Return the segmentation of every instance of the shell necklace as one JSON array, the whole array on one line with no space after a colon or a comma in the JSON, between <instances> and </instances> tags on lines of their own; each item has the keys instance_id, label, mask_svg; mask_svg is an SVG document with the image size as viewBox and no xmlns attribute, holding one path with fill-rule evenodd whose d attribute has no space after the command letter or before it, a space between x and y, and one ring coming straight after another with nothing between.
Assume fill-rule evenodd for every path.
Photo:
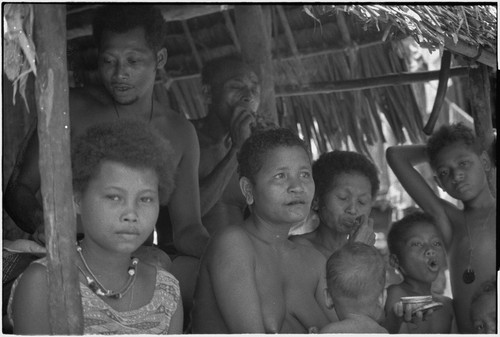
<instances>
[{"instance_id":1,"label":"shell necklace","mask_svg":"<svg viewBox=\"0 0 500 337\"><path fill-rule=\"evenodd\" d=\"M467 218L464 212L464 223L469 241L469 260L468 265L462 276L463 281L465 284L469 284L473 283L476 277L475 271L472 268L472 263L473 249L472 240L469 228L467 224ZM492 211L495 207L492 207L489 212L487 217L480 227L481 227L481 233L484 229L484 227L490 218Z\"/></svg>"},{"instance_id":2,"label":"shell necklace","mask_svg":"<svg viewBox=\"0 0 500 337\"><path fill-rule=\"evenodd\" d=\"M127 282L121 290L117 292L107 289L100 283L88 265L83 255L81 246L77 242L77 251L87 271L87 274L79 265L78 268L83 275L86 279L87 285L93 292L99 296L104 297L115 299L121 299L132 287L135 282L136 276L136 270L139 260L139 259L131 256L131 264L128 269L129 276Z\"/></svg>"}]
</instances>

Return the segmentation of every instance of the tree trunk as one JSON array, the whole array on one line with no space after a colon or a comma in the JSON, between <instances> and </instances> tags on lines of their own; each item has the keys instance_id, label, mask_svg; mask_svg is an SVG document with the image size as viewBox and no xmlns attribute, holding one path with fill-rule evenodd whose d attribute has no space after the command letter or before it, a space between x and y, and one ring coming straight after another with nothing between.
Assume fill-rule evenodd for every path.
<instances>
[{"instance_id":1,"label":"tree trunk","mask_svg":"<svg viewBox=\"0 0 500 337\"><path fill-rule=\"evenodd\" d=\"M40 147L39 152L40 156L39 161L41 180L41 191L43 198L44 218L48 264L49 304L51 334L83 334L83 320L77 269L74 262L76 258L75 242L76 236L76 222L72 200L72 179L70 155L70 136L67 65L66 54L66 14L65 5L46 4L34 4L35 20L35 40L38 61L35 94L38 117L38 132Z\"/></svg>"},{"instance_id":2,"label":"tree trunk","mask_svg":"<svg viewBox=\"0 0 500 337\"><path fill-rule=\"evenodd\" d=\"M489 151L494 138L492 126L492 116L490 104L490 87L488 66L482 65L478 68L470 72L470 92L471 110L474 121L475 132L485 150ZM487 173L488 180L490 189L496 198L496 167Z\"/></svg>"}]
</instances>

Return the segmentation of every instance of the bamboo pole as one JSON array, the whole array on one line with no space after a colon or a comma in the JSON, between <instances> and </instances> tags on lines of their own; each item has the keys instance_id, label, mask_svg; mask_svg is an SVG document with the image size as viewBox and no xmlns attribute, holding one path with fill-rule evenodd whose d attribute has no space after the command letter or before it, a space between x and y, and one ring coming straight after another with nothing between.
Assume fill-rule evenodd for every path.
<instances>
[{"instance_id":1,"label":"bamboo pole","mask_svg":"<svg viewBox=\"0 0 500 337\"><path fill-rule=\"evenodd\" d=\"M488 66L482 65L470 73L470 89L471 113L474 120L474 124L475 132L481 143L484 149L489 149L492 144L493 140L492 114L490 104L490 89ZM487 173L490 190L496 198L496 168Z\"/></svg>"},{"instance_id":2,"label":"bamboo pole","mask_svg":"<svg viewBox=\"0 0 500 337\"><path fill-rule=\"evenodd\" d=\"M70 159L70 136L68 90L66 51L66 16L65 5L46 4L34 4L35 20L35 39L38 61L38 73L35 86L35 94L38 116L38 134L40 146L39 153L39 163L41 179L41 191L43 198L44 219L48 262L49 304L51 334L83 334L83 321L77 269L74 263L76 259L75 243L76 235L76 221L72 201L72 177Z\"/></svg>"},{"instance_id":3,"label":"bamboo pole","mask_svg":"<svg viewBox=\"0 0 500 337\"><path fill-rule=\"evenodd\" d=\"M241 44L243 57L253 67L261 81L261 105L259 111L263 116L265 120L277 123L277 114L274 87L274 72L271 51L271 41L270 30L267 29L267 22L261 5L236 5L234 9L236 25L235 25L239 38Z\"/></svg>"},{"instance_id":4,"label":"bamboo pole","mask_svg":"<svg viewBox=\"0 0 500 337\"><path fill-rule=\"evenodd\" d=\"M316 94L327 94L336 92L340 92L369 89L386 86L393 86L409 84L416 82L425 82L438 79L439 75L439 70L437 71L393 74L382 76L361 79L338 81L334 82L316 83L311 84L306 87L301 87L283 86L276 89L276 97L296 96ZM459 76L467 76L470 68L468 67L456 67L451 69L450 70L450 77Z\"/></svg>"}]
</instances>

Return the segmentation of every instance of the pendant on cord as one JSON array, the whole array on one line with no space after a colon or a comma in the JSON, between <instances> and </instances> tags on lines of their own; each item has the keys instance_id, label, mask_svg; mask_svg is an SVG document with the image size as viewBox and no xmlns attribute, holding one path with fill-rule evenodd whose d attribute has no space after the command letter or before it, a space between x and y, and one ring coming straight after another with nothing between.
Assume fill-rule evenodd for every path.
<instances>
[{"instance_id":1,"label":"pendant on cord","mask_svg":"<svg viewBox=\"0 0 500 337\"><path fill-rule=\"evenodd\" d=\"M469 267L464 271L463 276L463 280L465 284L471 284L475 279L475 273L473 269Z\"/></svg>"}]
</instances>

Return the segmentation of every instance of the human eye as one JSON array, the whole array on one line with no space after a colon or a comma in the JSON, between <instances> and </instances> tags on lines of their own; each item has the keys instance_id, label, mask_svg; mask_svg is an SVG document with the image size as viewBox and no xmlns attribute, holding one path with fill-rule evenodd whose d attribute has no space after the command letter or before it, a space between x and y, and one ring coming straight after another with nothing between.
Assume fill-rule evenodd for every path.
<instances>
[{"instance_id":1,"label":"human eye","mask_svg":"<svg viewBox=\"0 0 500 337\"><path fill-rule=\"evenodd\" d=\"M474 327L477 333L484 333L485 327L484 323L482 322L476 322L474 325Z\"/></svg>"},{"instance_id":2,"label":"human eye","mask_svg":"<svg viewBox=\"0 0 500 337\"><path fill-rule=\"evenodd\" d=\"M418 241L412 241L410 244L411 247L422 247L423 243L422 245L422 242Z\"/></svg>"},{"instance_id":3,"label":"human eye","mask_svg":"<svg viewBox=\"0 0 500 337\"><path fill-rule=\"evenodd\" d=\"M310 174L312 173L308 171L304 171L301 173L301 177L305 178L309 178L313 175Z\"/></svg>"},{"instance_id":4,"label":"human eye","mask_svg":"<svg viewBox=\"0 0 500 337\"><path fill-rule=\"evenodd\" d=\"M463 168L467 168L469 166L470 162L468 160L464 160L460 162L459 165L459 166Z\"/></svg>"},{"instance_id":5,"label":"human eye","mask_svg":"<svg viewBox=\"0 0 500 337\"><path fill-rule=\"evenodd\" d=\"M285 174L283 173L279 173L275 175L274 178L277 179L281 179L285 178Z\"/></svg>"},{"instance_id":6,"label":"human eye","mask_svg":"<svg viewBox=\"0 0 500 337\"><path fill-rule=\"evenodd\" d=\"M107 199L113 201L119 201L121 199L119 195L115 194L108 194L104 197Z\"/></svg>"},{"instance_id":7,"label":"human eye","mask_svg":"<svg viewBox=\"0 0 500 337\"><path fill-rule=\"evenodd\" d=\"M339 197L337 198L343 201L345 201L349 198L347 196L340 194L336 196Z\"/></svg>"},{"instance_id":8,"label":"human eye","mask_svg":"<svg viewBox=\"0 0 500 337\"><path fill-rule=\"evenodd\" d=\"M443 245L441 241L437 240L438 241L433 242L433 246L438 247L442 247Z\"/></svg>"},{"instance_id":9,"label":"human eye","mask_svg":"<svg viewBox=\"0 0 500 337\"><path fill-rule=\"evenodd\" d=\"M447 169L439 169L438 172L438 176L441 177L445 177L449 174L449 170Z\"/></svg>"},{"instance_id":10,"label":"human eye","mask_svg":"<svg viewBox=\"0 0 500 337\"><path fill-rule=\"evenodd\" d=\"M140 201L144 203L151 203L155 201L155 198L151 196L145 196L140 198Z\"/></svg>"}]
</instances>

